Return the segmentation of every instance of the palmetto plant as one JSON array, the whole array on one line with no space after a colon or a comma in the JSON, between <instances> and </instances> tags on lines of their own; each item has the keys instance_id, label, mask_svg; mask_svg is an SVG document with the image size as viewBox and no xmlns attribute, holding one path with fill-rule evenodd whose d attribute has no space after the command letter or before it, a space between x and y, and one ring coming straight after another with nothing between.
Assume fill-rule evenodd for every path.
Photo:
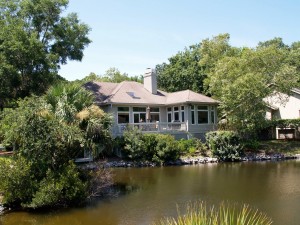
<instances>
[{"instance_id":1,"label":"palmetto plant","mask_svg":"<svg viewBox=\"0 0 300 225\"><path fill-rule=\"evenodd\" d=\"M85 149L91 152L96 156L106 148L110 145L110 127L112 122L112 118L101 110L99 107L93 104L94 100L94 97L92 93L88 91L78 84L70 83L61 83L49 89L45 97L46 101L52 106L52 111L56 118L57 118L63 122L70 124L75 124L79 126L83 132L86 140Z\"/></svg>"},{"instance_id":2,"label":"palmetto plant","mask_svg":"<svg viewBox=\"0 0 300 225\"><path fill-rule=\"evenodd\" d=\"M71 83L69 84L61 83L49 89L49 90L45 96L46 101L52 106L53 113L59 118L67 122L73 122L77 113L88 107L92 105L94 99L92 93L81 87L80 85Z\"/></svg>"},{"instance_id":3,"label":"palmetto plant","mask_svg":"<svg viewBox=\"0 0 300 225\"><path fill-rule=\"evenodd\" d=\"M186 209L186 213L182 214L179 211L178 214L179 214L177 218L167 218L162 220L154 225L268 225L272 224L272 220L263 213L256 209L252 209L247 205L238 206L237 204L222 203L217 207L211 206L213 207L208 208L204 202L188 203Z\"/></svg>"}]
</instances>

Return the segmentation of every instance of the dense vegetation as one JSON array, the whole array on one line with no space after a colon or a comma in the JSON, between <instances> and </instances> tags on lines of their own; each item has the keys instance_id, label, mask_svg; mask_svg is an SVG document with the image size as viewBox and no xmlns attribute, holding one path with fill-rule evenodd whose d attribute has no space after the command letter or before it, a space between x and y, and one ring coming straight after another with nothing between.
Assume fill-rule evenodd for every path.
<instances>
[{"instance_id":1,"label":"dense vegetation","mask_svg":"<svg viewBox=\"0 0 300 225\"><path fill-rule=\"evenodd\" d=\"M3 195L3 204L12 207L28 207L32 208L49 207L81 203L90 195L95 193L95 184L111 183L105 173L97 172L93 174L81 170L74 164L73 160L85 152L96 157L111 146L110 128L111 118L99 108L93 104L93 98L87 91L79 86L70 84L62 86L58 85L50 89L45 96L26 98L18 102L17 109L5 109L2 113L2 118L0 124L0 132L2 143L14 149L15 153L12 160L0 162L0 191ZM93 176L99 178L98 182L93 182ZM97 175L105 175L103 178Z\"/></svg>"},{"instance_id":2,"label":"dense vegetation","mask_svg":"<svg viewBox=\"0 0 300 225\"><path fill-rule=\"evenodd\" d=\"M281 38L275 38L271 40L258 43L257 47L253 48L231 46L229 42L230 38L229 34L222 34L209 39L204 39L200 43L190 47L170 58L168 63L157 65L158 79L158 86L162 89L170 91L178 91L187 88L199 92L203 92L212 96L221 102L219 108L219 118L225 118L223 125L223 129L231 129L237 131L242 134L254 133L261 128L265 121L265 115L267 104L263 99L276 91L289 94L292 87L299 86L300 76L300 63L299 59L300 51L300 43L296 42L289 45L284 44Z\"/></svg>"},{"instance_id":3,"label":"dense vegetation","mask_svg":"<svg viewBox=\"0 0 300 225\"><path fill-rule=\"evenodd\" d=\"M181 139L176 141L173 135L167 134L148 134L142 133L138 128L132 128L128 127L124 133L124 137L118 138L117 137L118 141L116 141L117 147L122 149L123 157L132 160L145 161L149 161L161 164L168 162L177 160L182 155L192 155L196 153L202 154L206 154L207 150L207 146L198 139L194 138L189 140Z\"/></svg>"}]
</instances>

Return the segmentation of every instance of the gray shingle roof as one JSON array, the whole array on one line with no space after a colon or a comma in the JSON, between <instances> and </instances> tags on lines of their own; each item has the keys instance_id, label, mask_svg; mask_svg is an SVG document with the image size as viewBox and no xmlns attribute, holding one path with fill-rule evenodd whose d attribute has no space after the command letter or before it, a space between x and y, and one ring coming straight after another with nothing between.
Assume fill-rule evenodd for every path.
<instances>
[{"instance_id":1,"label":"gray shingle roof","mask_svg":"<svg viewBox=\"0 0 300 225\"><path fill-rule=\"evenodd\" d=\"M124 81L120 83L98 82L89 82L84 85L86 89L91 90L95 94L96 98L96 102L99 104L114 104L147 105L169 105L183 103L197 103L214 104L218 104L219 102L211 98L201 94L188 90L180 91L172 93L169 93L158 90L157 94L153 94L144 88L143 84L137 82L131 81Z\"/></svg>"}]
</instances>

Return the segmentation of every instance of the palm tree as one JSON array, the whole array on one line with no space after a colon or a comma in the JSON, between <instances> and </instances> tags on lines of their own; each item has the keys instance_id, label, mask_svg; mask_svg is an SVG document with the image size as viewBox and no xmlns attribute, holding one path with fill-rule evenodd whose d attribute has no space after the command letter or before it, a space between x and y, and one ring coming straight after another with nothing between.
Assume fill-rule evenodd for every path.
<instances>
[{"instance_id":1,"label":"palm tree","mask_svg":"<svg viewBox=\"0 0 300 225\"><path fill-rule=\"evenodd\" d=\"M92 93L85 89L81 85L74 83L62 83L57 85L50 88L45 97L47 103L48 103L52 106L52 110L55 116L63 122L71 124L77 124L85 134L86 143L85 150L87 152L93 153L94 156L98 156L102 152L107 149L111 149L111 136L110 129L112 122L112 118L97 106L93 104L94 100L94 97Z\"/></svg>"}]
</instances>

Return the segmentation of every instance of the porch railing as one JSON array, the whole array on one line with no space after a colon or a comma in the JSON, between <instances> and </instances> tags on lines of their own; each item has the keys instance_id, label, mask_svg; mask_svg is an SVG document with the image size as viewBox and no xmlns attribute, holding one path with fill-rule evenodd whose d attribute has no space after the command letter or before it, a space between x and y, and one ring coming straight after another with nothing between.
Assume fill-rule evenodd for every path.
<instances>
[{"instance_id":1,"label":"porch railing","mask_svg":"<svg viewBox=\"0 0 300 225\"><path fill-rule=\"evenodd\" d=\"M138 123L122 124L118 124L118 130L117 132L121 135L128 126L132 127L136 127L142 131L142 132L146 132L161 133L182 132L187 131L187 128L186 123L182 122L164 123L166 122L158 122L154 123Z\"/></svg>"}]
</instances>

